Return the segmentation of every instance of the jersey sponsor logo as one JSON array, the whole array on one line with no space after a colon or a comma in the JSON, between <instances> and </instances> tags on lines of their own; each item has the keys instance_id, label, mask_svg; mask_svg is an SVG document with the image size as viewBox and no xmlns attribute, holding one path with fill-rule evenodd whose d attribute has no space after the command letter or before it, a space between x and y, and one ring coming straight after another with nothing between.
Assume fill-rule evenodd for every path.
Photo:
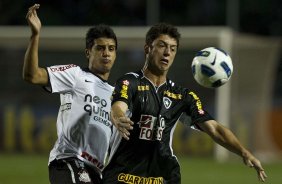
<instances>
[{"instance_id":1,"label":"jersey sponsor logo","mask_svg":"<svg viewBox=\"0 0 282 184\"><path fill-rule=\"evenodd\" d=\"M145 177L132 175L130 174L120 173L118 176L118 181L123 182L127 184L164 184L164 180L163 177Z\"/></svg>"},{"instance_id":2,"label":"jersey sponsor logo","mask_svg":"<svg viewBox=\"0 0 282 184\"><path fill-rule=\"evenodd\" d=\"M148 91L149 89L149 85L144 85L146 86L141 85L143 86L138 86L138 91Z\"/></svg>"},{"instance_id":3,"label":"jersey sponsor logo","mask_svg":"<svg viewBox=\"0 0 282 184\"><path fill-rule=\"evenodd\" d=\"M72 64L68 64L70 65L58 66L54 67L50 67L51 72L65 71L66 70L73 67L76 67L76 65Z\"/></svg>"},{"instance_id":4,"label":"jersey sponsor logo","mask_svg":"<svg viewBox=\"0 0 282 184\"><path fill-rule=\"evenodd\" d=\"M202 107L202 104L198 96L193 92L189 92L189 93L196 101L196 106L199 114L204 114L205 113Z\"/></svg>"},{"instance_id":5,"label":"jersey sponsor logo","mask_svg":"<svg viewBox=\"0 0 282 184\"><path fill-rule=\"evenodd\" d=\"M71 105L73 104L69 103L65 103L67 104L62 104L60 108L61 111L70 110L71 109Z\"/></svg>"},{"instance_id":6,"label":"jersey sponsor logo","mask_svg":"<svg viewBox=\"0 0 282 184\"><path fill-rule=\"evenodd\" d=\"M121 97L127 99L128 99L128 93L127 95L128 90L128 86L124 84L123 83L122 88L120 92Z\"/></svg>"},{"instance_id":7,"label":"jersey sponsor logo","mask_svg":"<svg viewBox=\"0 0 282 184\"><path fill-rule=\"evenodd\" d=\"M182 95L180 94L176 94L171 92L167 90L165 92L164 90L164 95L165 95L171 98L178 100L182 99Z\"/></svg>"},{"instance_id":8,"label":"jersey sponsor logo","mask_svg":"<svg viewBox=\"0 0 282 184\"><path fill-rule=\"evenodd\" d=\"M159 142L162 138L163 131L165 127L165 121L163 117L159 118L159 119L153 116L149 115L141 115L140 121L138 122L140 130L140 132L139 139L148 140L159 140Z\"/></svg>"},{"instance_id":9,"label":"jersey sponsor logo","mask_svg":"<svg viewBox=\"0 0 282 184\"><path fill-rule=\"evenodd\" d=\"M167 97L163 97L163 102L166 109L169 109L172 103L172 101Z\"/></svg>"},{"instance_id":10,"label":"jersey sponsor logo","mask_svg":"<svg viewBox=\"0 0 282 184\"><path fill-rule=\"evenodd\" d=\"M86 152L82 152L81 157L82 157L96 166L97 168L102 169L104 168L104 165L101 163L95 158L88 153Z\"/></svg>"},{"instance_id":11,"label":"jersey sponsor logo","mask_svg":"<svg viewBox=\"0 0 282 184\"><path fill-rule=\"evenodd\" d=\"M105 99L101 98L98 96L93 96L89 94L87 94L86 96L85 94L84 102L87 102L91 104L87 104L84 106L84 110L91 116L93 115L93 119L97 122L103 123L103 124L107 126L111 126L110 118L110 114L109 111L103 109L109 105Z\"/></svg>"}]
</instances>

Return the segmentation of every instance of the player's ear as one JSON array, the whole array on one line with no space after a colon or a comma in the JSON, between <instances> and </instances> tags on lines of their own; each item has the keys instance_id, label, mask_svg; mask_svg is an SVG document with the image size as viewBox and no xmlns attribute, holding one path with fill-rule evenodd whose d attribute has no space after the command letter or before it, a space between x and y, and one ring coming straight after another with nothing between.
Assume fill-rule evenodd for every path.
<instances>
[{"instance_id":1,"label":"player's ear","mask_svg":"<svg viewBox=\"0 0 282 184\"><path fill-rule=\"evenodd\" d=\"M144 47L145 53L146 54L148 54L150 51L151 50L150 46L146 44Z\"/></svg>"},{"instance_id":2,"label":"player's ear","mask_svg":"<svg viewBox=\"0 0 282 184\"><path fill-rule=\"evenodd\" d=\"M88 59L89 57L89 49L85 49L85 54Z\"/></svg>"}]
</instances>

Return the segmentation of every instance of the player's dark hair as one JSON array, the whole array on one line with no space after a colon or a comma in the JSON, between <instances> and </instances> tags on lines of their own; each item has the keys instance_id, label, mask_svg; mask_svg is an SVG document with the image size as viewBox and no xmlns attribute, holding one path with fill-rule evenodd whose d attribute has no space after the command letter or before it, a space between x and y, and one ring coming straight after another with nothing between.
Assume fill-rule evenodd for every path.
<instances>
[{"instance_id":1,"label":"player's dark hair","mask_svg":"<svg viewBox=\"0 0 282 184\"><path fill-rule=\"evenodd\" d=\"M159 23L154 25L148 30L148 31L146 35L146 43L147 45L151 45L155 39L159 37L160 35L165 34L163 35L168 35L173 38L177 41L177 48L179 45L179 41L181 36L176 27L167 23Z\"/></svg>"},{"instance_id":2,"label":"player's dark hair","mask_svg":"<svg viewBox=\"0 0 282 184\"><path fill-rule=\"evenodd\" d=\"M86 48L89 49L94 45L94 40L103 37L113 39L115 42L116 48L117 50L117 39L116 35L112 29L112 28L107 25L103 24L99 24L89 29L86 35Z\"/></svg>"}]
</instances>

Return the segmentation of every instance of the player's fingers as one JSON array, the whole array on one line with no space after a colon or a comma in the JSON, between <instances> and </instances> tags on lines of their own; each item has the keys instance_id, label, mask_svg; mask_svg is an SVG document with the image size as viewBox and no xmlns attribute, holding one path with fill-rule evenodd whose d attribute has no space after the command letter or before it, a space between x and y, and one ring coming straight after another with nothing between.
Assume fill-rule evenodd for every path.
<instances>
[{"instance_id":1,"label":"player's fingers","mask_svg":"<svg viewBox=\"0 0 282 184\"><path fill-rule=\"evenodd\" d=\"M28 12L33 12L37 10L40 6L39 4L36 4L34 5L28 9Z\"/></svg>"},{"instance_id":2,"label":"player's fingers","mask_svg":"<svg viewBox=\"0 0 282 184\"><path fill-rule=\"evenodd\" d=\"M129 140L129 131L128 133L124 132L126 131L121 128L119 128L119 133L120 131L121 136L127 140Z\"/></svg>"},{"instance_id":3,"label":"player's fingers","mask_svg":"<svg viewBox=\"0 0 282 184\"><path fill-rule=\"evenodd\" d=\"M249 167L254 167L253 162L252 164L251 160L247 159L248 160L244 160L245 165L247 165Z\"/></svg>"},{"instance_id":4,"label":"player's fingers","mask_svg":"<svg viewBox=\"0 0 282 184\"><path fill-rule=\"evenodd\" d=\"M121 121L117 123L118 127L127 128L129 126L127 122L123 122Z\"/></svg>"},{"instance_id":5,"label":"player's fingers","mask_svg":"<svg viewBox=\"0 0 282 184\"><path fill-rule=\"evenodd\" d=\"M255 161L257 162L254 162L254 167L256 170L258 175L259 181L260 181L264 182L267 176L266 173L265 173L263 168L262 167L260 162L259 161Z\"/></svg>"},{"instance_id":6,"label":"player's fingers","mask_svg":"<svg viewBox=\"0 0 282 184\"><path fill-rule=\"evenodd\" d=\"M40 7L40 4L35 4L29 8L29 10L36 9Z\"/></svg>"},{"instance_id":7,"label":"player's fingers","mask_svg":"<svg viewBox=\"0 0 282 184\"><path fill-rule=\"evenodd\" d=\"M267 177L267 176L264 171L260 171L259 173L258 171L258 175L259 181L265 182L265 181Z\"/></svg>"},{"instance_id":8,"label":"player's fingers","mask_svg":"<svg viewBox=\"0 0 282 184\"><path fill-rule=\"evenodd\" d=\"M129 140L129 137L127 135L123 134L122 133L122 137L126 139L127 140Z\"/></svg>"},{"instance_id":9,"label":"player's fingers","mask_svg":"<svg viewBox=\"0 0 282 184\"><path fill-rule=\"evenodd\" d=\"M128 136L130 135L130 134L126 128L120 127L119 126L119 131Z\"/></svg>"},{"instance_id":10,"label":"player's fingers","mask_svg":"<svg viewBox=\"0 0 282 184\"><path fill-rule=\"evenodd\" d=\"M38 10L40 6L39 4L37 4L33 5L33 6L29 8L28 12L29 12L35 15L38 14L36 12L37 8Z\"/></svg>"},{"instance_id":11,"label":"player's fingers","mask_svg":"<svg viewBox=\"0 0 282 184\"><path fill-rule=\"evenodd\" d=\"M120 133L121 131L121 133L126 135L129 136L130 134L127 127L123 124L125 123L119 122L117 122L116 126Z\"/></svg>"},{"instance_id":12,"label":"player's fingers","mask_svg":"<svg viewBox=\"0 0 282 184\"><path fill-rule=\"evenodd\" d=\"M132 124L133 126L133 122L128 118L123 118L125 117L119 119L119 122L120 120L119 126L121 126L129 130L132 130L133 128Z\"/></svg>"}]
</instances>

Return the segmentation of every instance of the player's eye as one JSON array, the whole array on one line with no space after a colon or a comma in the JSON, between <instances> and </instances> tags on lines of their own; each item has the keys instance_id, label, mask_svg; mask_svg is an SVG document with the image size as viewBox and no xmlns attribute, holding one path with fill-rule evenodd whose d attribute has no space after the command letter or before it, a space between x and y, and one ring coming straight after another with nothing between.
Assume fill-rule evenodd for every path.
<instances>
[{"instance_id":1,"label":"player's eye","mask_svg":"<svg viewBox=\"0 0 282 184\"><path fill-rule=\"evenodd\" d=\"M171 49L172 52L175 52L176 50L176 46L172 46Z\"/></svg>"},{"instance_id":2,"label":"player's eye","mask_svg":"<svg viewBox=\"0 0 282 184\"><path fill-rule=\"evenodd\" d=\"M109 49L109 51L115 51L115 46L110 46Z\"/></svg>"},{"instance_id":3,"label":"player's eye","mask_svg":"<svg viewBox=\"0 0 282 184\"><path fill-rule=\"evenodd\" d=\"M166 47L166 45L162 42L161 42L157 45L160 47Z\"/></svg>"},{"instance_id":4,"label":"player's eye","mask_svg":"<svg viewBox=\"0 0 282 184\"><path fill-rule=\"evenodd\" d=\"M104 47L99 45L97 45L96 48L96 50L100 51L104 49Z\"/></svg>"}]
</instances>

